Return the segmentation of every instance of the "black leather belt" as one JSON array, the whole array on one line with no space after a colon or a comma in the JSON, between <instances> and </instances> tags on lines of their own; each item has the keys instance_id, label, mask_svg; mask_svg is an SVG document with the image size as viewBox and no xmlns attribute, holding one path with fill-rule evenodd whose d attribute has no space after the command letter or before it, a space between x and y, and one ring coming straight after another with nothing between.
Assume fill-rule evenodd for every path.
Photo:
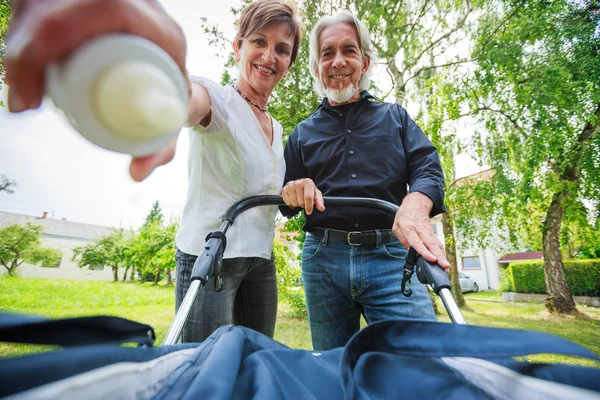
<instances>
[{"instance_id":1,"label":"black leather belt","mask_svg":"<svg viewBox=\"0 0 600 400\"><path fill-rule=\"evenodd\" d=\"M396 237L390 229L380 230L358 231L345 231L332 229L318 228L313 228L308 233L318 238L322 239L327 235L328 240L331 240L345 242L352 246L371 245L380 245L389 243L395 239ZM380 239L378 242L378 231L380 235Z\"/></svg>"}]
</instances>

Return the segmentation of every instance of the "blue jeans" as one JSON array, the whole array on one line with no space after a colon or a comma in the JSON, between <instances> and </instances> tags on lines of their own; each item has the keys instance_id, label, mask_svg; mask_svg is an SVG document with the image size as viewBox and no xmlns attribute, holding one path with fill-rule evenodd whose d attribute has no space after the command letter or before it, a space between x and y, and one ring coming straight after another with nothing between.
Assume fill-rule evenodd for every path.
<instances>
[{"instance_id":1,"label":"blue jeans","mask_svg":"<svg viewBox=\"0 0 600 400\"><path fill-rule=\"evenodd\" d=\"M221 274L223 281L223 289L220 293L213 290L212 281L200 290L182 333L182 343L198 343L203 341L221 326L231 324L241 325L255 330L273 338L277 314L278 298L276 276L276 271L273 257L269 260L256 257L223 259ZM180 307L191 282L191 275L197 256L187 254L177 248L176 257L177 270L176 289L176 310Z\"/></svg>"},{"instance_id":2,"label":"blue jeans","mask_svg":"<svg viewBox=\"0 0 600 400\"><path fill-rule=\"evenodd\" d=\"M326 235L322 240L307 233L302 254L302 272L313 346L314 350L327 350L345 345L352 335L360 329L360 317L362 313L368 325L381 320L400 319L436 320L430 299L425 286L419 282L415 274L412 280L412 297L405 297L401 292L401 282L407 249L396 239L390 243L379 246L352 246L344 242L329 240Z\"/></svg>"}]
</instances>

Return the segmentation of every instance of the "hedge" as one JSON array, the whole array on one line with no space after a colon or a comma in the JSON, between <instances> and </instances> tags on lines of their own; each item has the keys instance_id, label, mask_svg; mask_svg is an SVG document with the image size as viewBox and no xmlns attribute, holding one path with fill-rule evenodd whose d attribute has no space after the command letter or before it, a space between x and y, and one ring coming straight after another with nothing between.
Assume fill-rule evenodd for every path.
<instances>
[{"instance_id":1,"label":"hedge","mask_svg":"<svg viewBox=\"0 0 600 400\"><path fill-rule=\"evenodd\" d=\"M537 294L546 294L546 288L544 276L543 261L537 261L533 262L522 262L512 263L506 268L502 270L502 285L501 290L507 292L511 292ZM592 260L573 260L563 261L566 279L573 296L600 296L600 259Z\"/></svg>"}]
</instances>

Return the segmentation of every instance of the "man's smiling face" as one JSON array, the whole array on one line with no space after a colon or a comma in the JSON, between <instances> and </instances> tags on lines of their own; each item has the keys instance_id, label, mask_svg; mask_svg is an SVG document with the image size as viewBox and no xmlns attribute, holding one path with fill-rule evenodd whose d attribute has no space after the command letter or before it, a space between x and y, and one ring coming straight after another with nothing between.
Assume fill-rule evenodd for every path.
<instances>
[{"instance_id":1,"label":"man's smiling face","mask_svg":"<svg viewBox=\"0 0 600 400\"><path fill-rule=\"evenodd\" d=\"M317 75L325 88L329 100L336 104L341 104L356 101L360 98L358 87L360 79L367 70L370 62L369 58L362 55L356 29L350 24L341 22L326 27L321 33L319 39L319 59Z\"/></svg>"}]
</instances>

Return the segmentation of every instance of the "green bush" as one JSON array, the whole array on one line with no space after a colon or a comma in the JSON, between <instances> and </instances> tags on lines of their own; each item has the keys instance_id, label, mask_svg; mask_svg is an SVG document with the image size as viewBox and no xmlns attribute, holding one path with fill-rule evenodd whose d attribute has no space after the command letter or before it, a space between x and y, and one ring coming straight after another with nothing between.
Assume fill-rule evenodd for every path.
<instances>
[{"instance_id":1,"label":"green bush","mask_svg":"<svg viewBox=\"0 0 600 400\"><path fill-rule=\"evenodd\" d=\"M293 292L289 292L282 296L282 300L289 305L291 311L289 315L291 318L295 318L304 320L307 319L307 311L305 298L303 290L295 293Z\"/></svg>"},{"instance_id":2,"label":"green bush","mask_svg":"<svg viewBox=\"0 0 600 400\"><path fill-rule=\"evenodd\" d=\"M301 275L301 270L292 266L289 261L294 258L294 254L284 245L275 241L274 244L274 259L277 272L278 290L279 300L290 306L290 317L300 319L307 319L307 312L305 298L303 291L299 286Z\"/></svg>"},{"instance_id":3,"label":"green bush","mask_svg":"<svg viewBox=\"0 0 600 400\"><path fill-rule=\"evenodd\" d=\"M512 263L507 268L502 271L502 291L536 294L546 294L546 288L544 276L543 261L537 261L535 262L524 262ZM569 260L563 262L567 282L573 296L600 296L600 259L593 260Z\"/></svg>"}]
</instances>

